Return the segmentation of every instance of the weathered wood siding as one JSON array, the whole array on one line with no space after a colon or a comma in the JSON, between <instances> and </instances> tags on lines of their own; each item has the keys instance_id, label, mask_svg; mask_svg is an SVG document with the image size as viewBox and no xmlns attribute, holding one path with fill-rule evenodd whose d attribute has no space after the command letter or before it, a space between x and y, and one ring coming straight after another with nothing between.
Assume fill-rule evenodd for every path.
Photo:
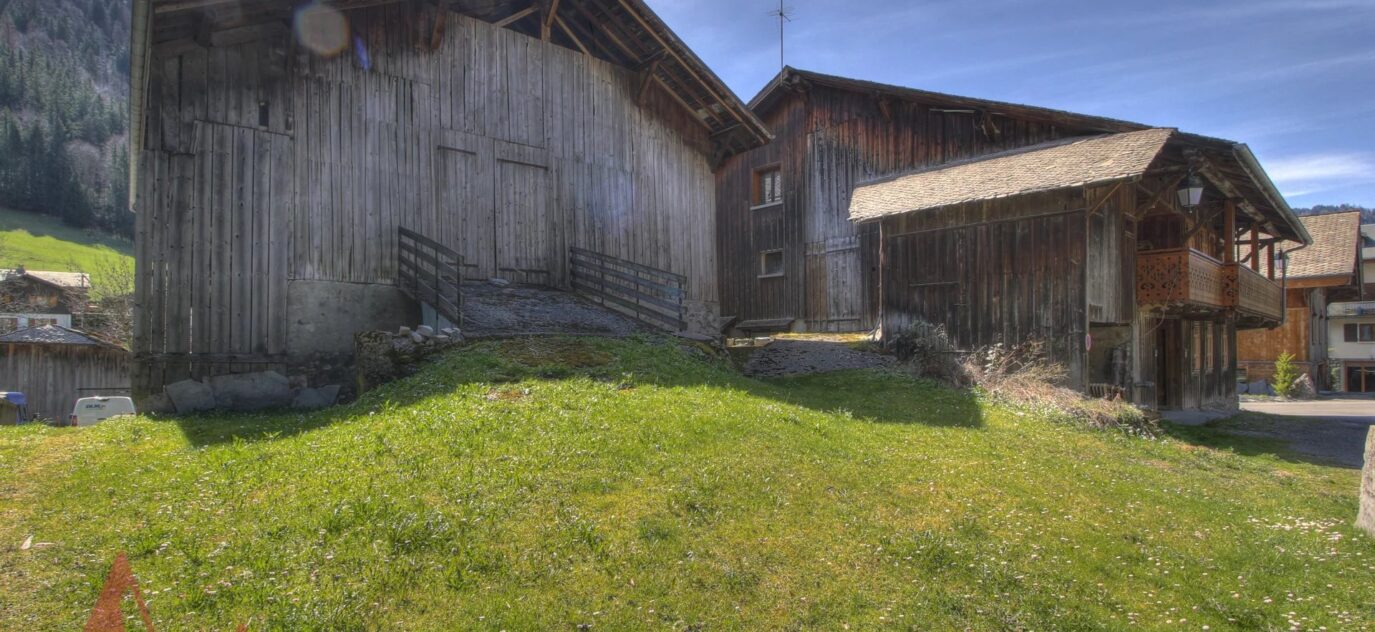
<instances>
[{"instance_id":1,"label":"weathered wood siding","mask_svg":"<svg viewBox=\"0 0 1375 632\"><path fill-rule=\"evenodd\" d=\"M78 398L101 395L127 395L130 384L130 357L127 351L92 346L20 343L0 344L4 356L0 360L0 382L6 390L25 393L28 398L28 409L31 416L52 420L65 421Z\"/></svg>"},{"instance_id":2,"label":"weathered wood siding","mask_svg":"<svg viewBox=\"0 0 1375 632\"><path fill-rule=\"evenodd\" d=\"M396 275L397 226L409 227L458 251L468 264L466 277L568 286L568 247L577 246L687 276L687 296L703 322L717 312L714 185L707 129L656 83L642 91L640 75L581 53L453 13L439 48L429 50L430 33L415 28L417 5L406 4L349 12L350 27L365 43L370 69L352 52L325 59L299 49L285 37L219 48L156 49L153 57L138 205L137 354L171 364L188 364L176 355L196 351L236 365L286 362L297 346L289 334L288 294L306 283L391 285ZM214 373L207 355L192 364Z\"/></svg>"},{"instance_id":3,"label":"weathered wood siding","mask_svg":"<svg viewBox=\"0 0 1375 632\"><path fill-rule=\"evenodd\" d=\"M855 185L869 179L1080 134L1087 131L995 115L996 135L980 130L975 113L942 111L930 105L819 86L790 96L769 111L758 112L777 136L772 144L731 158L718 173L717 199L723 312L747 320L789 318L803 319L808 330L853 331L877 326L878 298L878 238L876 225L857 226L848 221L849 200ZM750 210L751 176L755 169L772 164L783 165L784 207L767 211ZM758 279L760 251L783 248L787 275L782 279Z\"/></svg>"},{"instance_id":4,"label":"weathered wood siding","mask_svg":"<svg viewBox=\"0 0 1375 632\"><path fill-rule=\"evenodd\" d=\"M1013 344L1034 339L1045 341L1053 358L1066 364L1073 384L1082 385L1086 358L1085 340L1089 329L1086 308L1086 243L1085 198L1079 190L947 207L929 212L900 215L882 221L882 325L885 336L899 334L920 319L943 326L961 349L969 350L996 343Z\"/></svg>"}]
</instances>

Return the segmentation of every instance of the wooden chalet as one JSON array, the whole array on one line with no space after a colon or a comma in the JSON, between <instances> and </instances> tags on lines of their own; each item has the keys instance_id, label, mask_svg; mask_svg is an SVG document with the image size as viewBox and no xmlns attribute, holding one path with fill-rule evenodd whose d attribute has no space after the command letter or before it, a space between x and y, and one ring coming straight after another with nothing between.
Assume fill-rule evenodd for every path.
<instances>
[{"instance_id":1,"label":"wooden chalet","mask_svg":"<svg viewBox=\"0 0 1375 632\"><path fill-rule=\"evenodd\" d=\"M879 329L885 337L899 333L918 319L943 325L963 349L1042 338L1078 387L1100 393L1121 393L1143 405L1171 409L1234 404L1237 329L1277 326L1284 319L1283 292L1272 265L1239 256L1242 241L1268 253L1281 240L1308 243L1308 235L1245 145L1117 120L890 86L787 68L751 102L751 108L776 131L775 142L730 158L718 175L718 215L723 313L744 331L779 329L830 331ZM1176 191L1192 172L1203 184L1202 201L1189 209L1179 205Z\"/></svg>"},{"instance_id":2,"label":"wooden chalet","mask_svg":"<svg viewBox=\"0 0 1375 632\"><path fill-rule=\"evenodd\" d=\"M460 301L457 278L585 289L578 266L598 266L597 292L620 282L635 287L654 274L673 281L664 298L631 298L637 310L647 302L668 306L670 329L716 330L719 324L713 170L725 158L768 141L767 129L641 0L329 0L307 3L284 0L135 0L132 80L135 208L137 223L136 392L146 395L175 380L232 371L270 368L289 371L350 352L354 331L416 323L411 295L453 321Z\"/></svg>"},{"instance_id":3,"label":"wooden chalet","mask_svg":"<svg viewBox=\"0 0 1375 632\"><path fill-rule=\"evenodd\" d=\"M1276 247L1284 253L1284 282L1286 289L1286 318L1282 327L1241 332L1238 339L1239 380L1250 382L1272 379L1274 372L1274 362L1281 353L1292 353L1301 371L1309 375L1318 389L1333 388L1330 371L1329 304L1358 300L1362 297L1363 277L1360 211L1341 213L1302 217L1301 221L1312 238L1312 244L1284 243ZM1243 257L1249 255L1244 248Z\"/></svg>"},{"instance_id":4,"label":"wooden chalet","mask_svg":"<svg viewBox=\"0 0 1375 632\"><path fill-rule=\"evenodd\" d=\"M85 397L128 394L130 382L130 355L128 350L87 333L66 327L48 324L0 334L0 391L24 393L28 399L27 406L30 417L64 422L73 411L76 400Z\"/></svg>"}]
</instances>

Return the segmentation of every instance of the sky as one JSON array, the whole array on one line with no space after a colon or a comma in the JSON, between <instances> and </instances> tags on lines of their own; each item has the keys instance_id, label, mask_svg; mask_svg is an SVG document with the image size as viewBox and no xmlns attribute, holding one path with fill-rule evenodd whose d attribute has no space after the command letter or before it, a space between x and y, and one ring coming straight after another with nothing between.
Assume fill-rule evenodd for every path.
<instances>
[{"instance_id":1,"label":"sky","mask_svg":"<svg viewBox=\"0 0 1375 632\"><path fill-rule=\"evenodd\" d=\"M933 0L905 2L888 0L784 0L793 20L786 24L786 63L797 68L947 93L1082 112L1221 137L1248 144L1293 207L1346 203L1375 207L1375 0L1092 0ZM752 97L779 71L778 0L647 0L649 4L744 101Z\"/></svg>"}]
</instances>

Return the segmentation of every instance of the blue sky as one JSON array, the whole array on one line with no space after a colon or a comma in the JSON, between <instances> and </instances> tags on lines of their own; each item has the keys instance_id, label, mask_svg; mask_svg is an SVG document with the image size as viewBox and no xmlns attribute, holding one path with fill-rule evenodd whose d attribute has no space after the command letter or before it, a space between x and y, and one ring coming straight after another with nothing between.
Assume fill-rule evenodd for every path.
<instances>
[{"instance_id":1,"label":"blue sky","mask_svg":"<svg viewBox=\"0 0 1375 632\"><path fill-rule=\"evenodd\" d=\"M955 94L1044 106L1167 126L1248 143L1294 207L1347 202L1375 208L1375 0L1119 1L932 0L927 2L786 0L795 20L787 25L787 64L805 69ZM777 21L769 15L778 0L648 0L652 8L744 99L749 100L778 70Z\"/></svg>"}]
</instances>

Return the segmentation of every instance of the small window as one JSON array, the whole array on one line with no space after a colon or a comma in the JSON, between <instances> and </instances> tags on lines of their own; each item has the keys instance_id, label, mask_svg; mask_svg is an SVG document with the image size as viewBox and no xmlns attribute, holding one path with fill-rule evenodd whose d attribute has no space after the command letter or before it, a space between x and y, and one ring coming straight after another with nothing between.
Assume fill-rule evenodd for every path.
<instances>
[{"instance_id":1,"label":"small window","mask_svg":"<svg viewBox=\"0 0 1375 632\"><path fill-rule=\"evenodd\" d=\"M1375 323L1359 324L1344 324L1344 342L1375 342Z\"/></svg>"},{"instance_id":2,"label":"small window","mask_svg":"<svg viewBox=\"0 0 1375 632\"><path fill-rule=\"evenodd\" d=\"M762 252L760 258L760 278L773 277L780 277L784 275L784 262L782 250L774 250Z\"/></svg>"},{"instance_id":3,"label":"small window","mask_svg":"<svg viewBox=\"0 0 1375 632\"><path fill-rule=\"evenodd\" d=\"M753 205L757 207L778 204L783 202L782 191L781 168L775 166L762 169L755 172Z\"/></svg>"}]
</instances>

